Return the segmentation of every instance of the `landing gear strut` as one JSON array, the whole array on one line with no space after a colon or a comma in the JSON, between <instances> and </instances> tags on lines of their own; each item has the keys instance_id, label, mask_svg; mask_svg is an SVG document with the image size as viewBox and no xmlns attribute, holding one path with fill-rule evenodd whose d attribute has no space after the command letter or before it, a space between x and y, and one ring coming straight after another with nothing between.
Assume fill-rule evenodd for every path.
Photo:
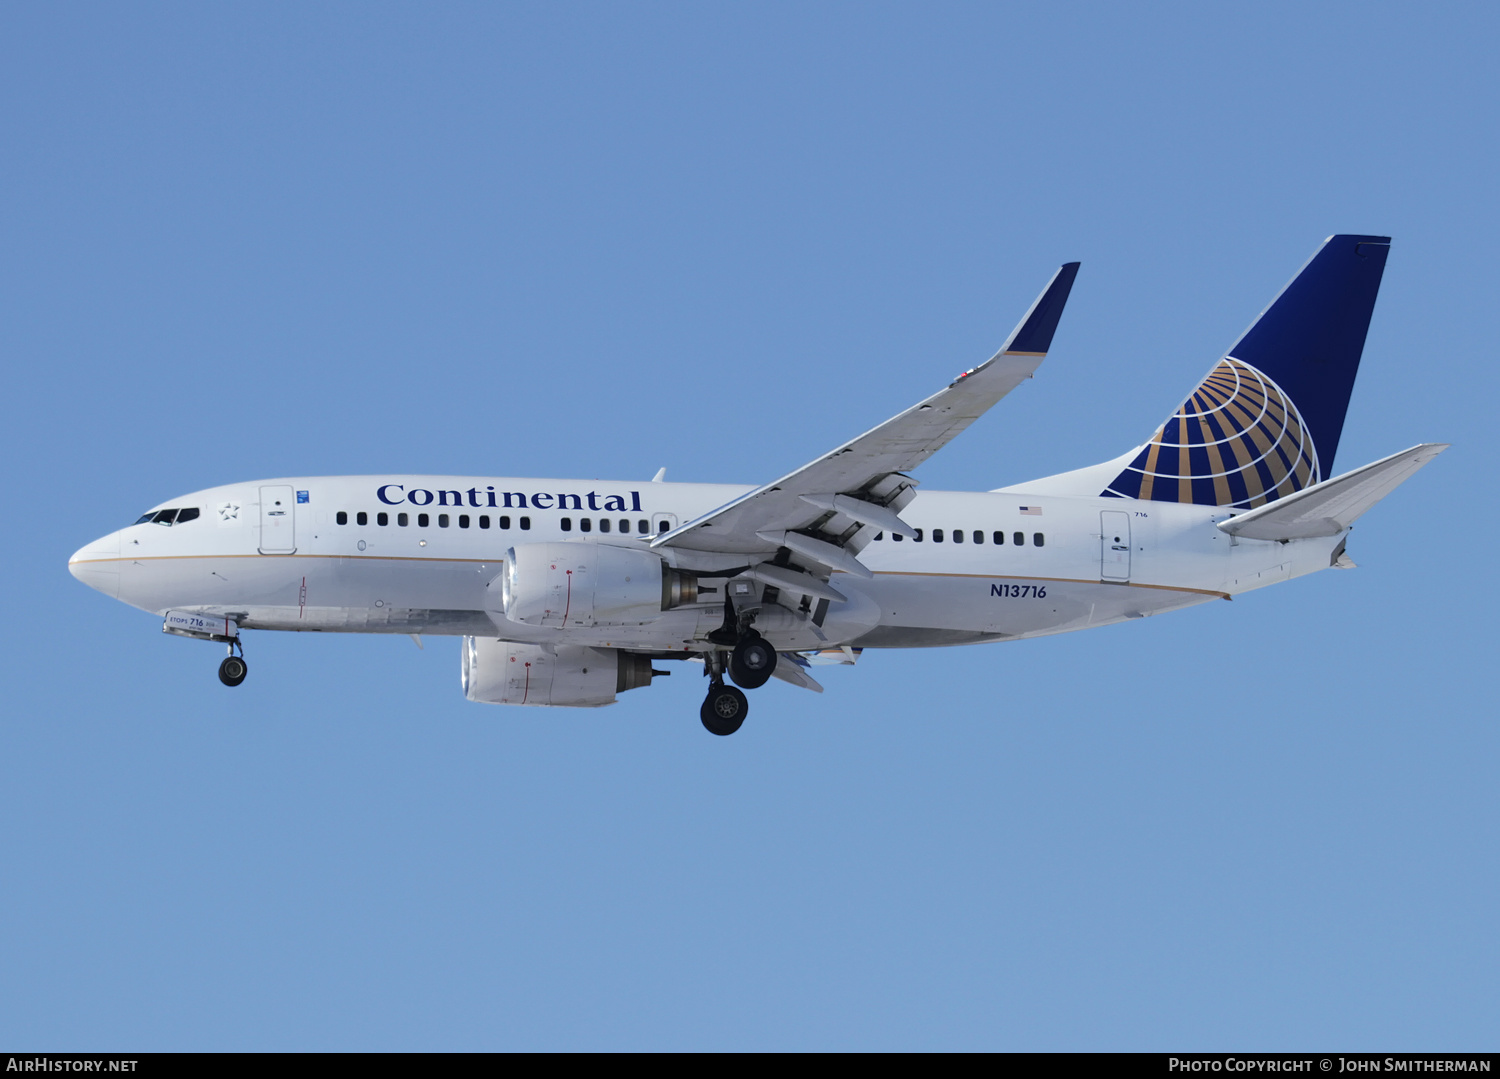
<instances>
[{"instance_id":1,"label":"landing gear strut","mask_svg":"<svg viewBox=\"0 0 1500 1079\"><path fill-rule=\"evenodd\" d=\"M228 650L229 654L220 664L218 674L220 681L225 685L231 687L239 686L245 679L249 670L243 656L243 646L239 645L240 653L237 657L234 653L238 639L230 642Z\"/></svg>"},{"instance_id":2,"label":"landing gear strut","mask_svg":"<svg viewBox=\"0 0 1500 1079\"><path fill-rule=\"evenodd\" d=\"M726 593L723 625L706 635L710 642L730 649L727 653L718 649L704 655L706 671L711 680L709 692L700 710L700 716L706 729L715 735L726 736L738 730L748 712L748 702L742 690L723 683L726 670L733 682L744 689L755 689L764 685L776 670L779 654L750 624L755 614L742 620L736 613L732 599Z\"/></svg>"}]
</instances>

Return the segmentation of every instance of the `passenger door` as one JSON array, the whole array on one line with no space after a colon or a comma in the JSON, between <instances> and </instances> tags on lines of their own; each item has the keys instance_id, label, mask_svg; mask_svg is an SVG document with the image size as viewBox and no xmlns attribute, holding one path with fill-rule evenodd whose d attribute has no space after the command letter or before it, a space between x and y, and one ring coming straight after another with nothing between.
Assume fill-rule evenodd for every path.
<instances>
[{"instance_id":1,"label":"passenger door","mask_svg":"<svg viewBox=\"0 0 1500 1079\"><path fill-rule=\"evenodd\" d=\"M260 531L259 554L292 554L296 551L295 532L295 500L293 487L289 485L260 486Z\"/></svg>"},{"instance_id":2,"label":"passenger door","mask_svg":"<svg viewBox=\"0 0 1500 1079\"><path fill-rule=\"evenodd\" d=\"M1131 522L1129 513L1118 511L1101 511L1101 580L1127 582L1131 577Z\"/></svg>"}]
</instances>

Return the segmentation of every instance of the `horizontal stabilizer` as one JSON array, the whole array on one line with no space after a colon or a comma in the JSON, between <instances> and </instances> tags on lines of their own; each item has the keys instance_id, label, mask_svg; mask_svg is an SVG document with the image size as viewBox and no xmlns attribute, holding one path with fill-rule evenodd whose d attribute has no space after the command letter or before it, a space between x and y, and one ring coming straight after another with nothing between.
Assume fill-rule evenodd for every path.
<instances>
[{"instance_id":1,"label":"horizontal stabilizer","mask_svg":"<svg viewBox=\"0 0 1500 1079\"><path fill-rule=\"evenodd\" d=\"M1450 446L1443 443L1429 443L1416 446L1219 523L1218 528L1230 535L1252 539L1281 541L1337 535L1419 469Z\"/></svg>"}]
</instances>

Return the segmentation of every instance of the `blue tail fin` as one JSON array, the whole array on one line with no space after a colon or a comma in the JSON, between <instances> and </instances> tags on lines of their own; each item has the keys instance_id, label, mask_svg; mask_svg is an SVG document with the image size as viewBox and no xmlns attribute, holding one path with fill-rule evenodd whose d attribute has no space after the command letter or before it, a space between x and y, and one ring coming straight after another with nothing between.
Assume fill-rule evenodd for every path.
<instances>
[{"instance_id":1,"label":"blue tail fin","mask_svg":"<svg viewBox=\"0 0 1500 1079\"><path fill-rule=\"evenodd\" d=\"M1106 496L1241 507L1257 507L1305 488L1330 475L1389 248L1390 237L1335 235L1327 241L1104 492Z\"/></svg>"}]
</instances>

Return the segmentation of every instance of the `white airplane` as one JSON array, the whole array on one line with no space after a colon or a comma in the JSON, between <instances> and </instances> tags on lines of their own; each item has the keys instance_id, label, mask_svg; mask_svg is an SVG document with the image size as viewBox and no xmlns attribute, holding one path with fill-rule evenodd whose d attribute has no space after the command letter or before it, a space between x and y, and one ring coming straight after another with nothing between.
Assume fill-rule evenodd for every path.
<instances>
[{"instance_id":1,"label":"white airplane","mask_svg":"<svg viewBox=\"0 0 1500 1079\"><path fill-rule=\"evenodd\" d=\"M288 477L234 484L173 498L71 556L68 568L83 583L164 619L163 631L228 644L218 677L231 687L245 680L244 629L462 636L462 688L470 701L518 705L592 707L614 703L619 692L649 685L664 660L700 661L710 682L701 723L717 736L738 730L748 711L745 694L774 676L821 693L808 667L853 662L864 648L911 648L1011 640L1090 628L1205 603L1330 567L1353 567L1344 545L1354 520L1448 446L1424 443L1328 480L1389 247L1386 236L1333 235L1146 443L1102 464L988 492L920 492L909 473L1035 372L1048 350L1080 264L1062 265L997 354L924 401L772 483L757 486L649 483L461 476Z\"/></svg>"}]
</instances>

